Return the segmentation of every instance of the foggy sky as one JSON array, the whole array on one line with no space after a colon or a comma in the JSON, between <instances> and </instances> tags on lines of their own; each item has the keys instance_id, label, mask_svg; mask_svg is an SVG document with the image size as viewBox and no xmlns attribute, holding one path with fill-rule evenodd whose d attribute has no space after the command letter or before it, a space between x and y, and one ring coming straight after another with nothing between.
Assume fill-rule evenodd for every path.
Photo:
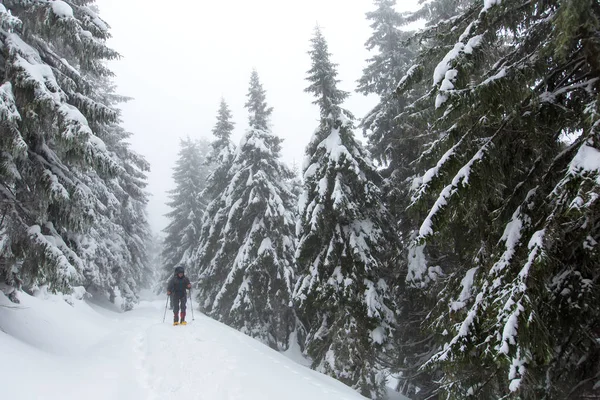
<instances>
[{"instance_id":1,"label":"foggy sky","mask_svg":"<svg viewBox=\"0 0 600 400\"><path fill-rule=\"evenodd\" d=\"M247 113L244 105L252 68L256 68L266 92L268 104L274 108L271 121L273 132L283 138L282 159L291 166L295 162L301 169L305 147L318 124L319 112L310 94L304 93L306 72L310 67L309 48L315 25L319 24L328 43L333 62L338 63L339 88L352 93L343 105L357 117L362 117L378 101L375 96L366 97L353 91L370 54L363 45L372 32L364 14L374 8L371 0L305 0L292 2L283 0L244 0L214 1L97 0L101 16L111 27L112 38L108 44L124 57L109 65L115 73L119 94L134 97L133 101L122 105L124 127L134 134L131 140L133 149L144 156L151 165L147 190L151 195L148 207L149 221L156 234L166 226L168 191L173 188L172 171L179 147L179 139L184 137L213 139L211 131L215 123L220 98L224 97L232 110L236 128L232 139L237 144L247 126ZM398 0L399 10L413 9L418 0ZM362 133L357 130L357 137L362 139Z\"/></svg>"}]
</instances>

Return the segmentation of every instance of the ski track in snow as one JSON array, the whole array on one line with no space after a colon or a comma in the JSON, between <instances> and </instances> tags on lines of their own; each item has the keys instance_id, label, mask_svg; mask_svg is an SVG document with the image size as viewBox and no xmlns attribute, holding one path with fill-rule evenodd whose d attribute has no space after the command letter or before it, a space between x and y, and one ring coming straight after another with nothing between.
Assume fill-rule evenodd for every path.
<instances>
[{"instance_id":1,"label":"ski track in snow","mask_svg":"<svg viewBox=\"0 0 600 400\"><path fill-rule=\"evenodd\" d=\"M23 294L21 307L1 307L10 304L0 291L0 353L4 356L0 367L0 374L6 382L16 382L2 389L2 397L14 400L102 400L156 400L175 397L193 400L357 400L365 398L341 383L298 364L282 354L237 331L196 312L196 318L185 326L171 326L172 313L168 311L165 323L161 323L164 310L164 300L143 301L134 310L120 314L103 306L78 301L73 308L57 296L43 300ZM78 320L77 324L64 324L64 320Z\"/></svg>"}]
</instances>

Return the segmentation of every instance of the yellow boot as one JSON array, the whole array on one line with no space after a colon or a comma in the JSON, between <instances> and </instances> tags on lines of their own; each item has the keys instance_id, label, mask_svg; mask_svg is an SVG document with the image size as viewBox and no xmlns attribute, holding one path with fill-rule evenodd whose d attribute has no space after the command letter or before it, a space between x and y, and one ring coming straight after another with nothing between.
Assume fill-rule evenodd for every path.
<instances>
[{"instance_id":1,"label":"yellow boot","mask_svg":"<svg viewBox=\"0 0 600 400\"><path fill-rule=\"evenodd\" d=\"M177 321L176 320L173 324L174 326L179 325L179 322Z\"/></svg>"},{"instance_id":2,"label":"yellow boot","mask_svg":"<svg viewBox=\"0 0 600 400\"><path fill-rule=\"evenodd\" d=\"M185 321L183 321L179 324L183 325L187 325L187 322Z\"/></svg>"}]
</instances>

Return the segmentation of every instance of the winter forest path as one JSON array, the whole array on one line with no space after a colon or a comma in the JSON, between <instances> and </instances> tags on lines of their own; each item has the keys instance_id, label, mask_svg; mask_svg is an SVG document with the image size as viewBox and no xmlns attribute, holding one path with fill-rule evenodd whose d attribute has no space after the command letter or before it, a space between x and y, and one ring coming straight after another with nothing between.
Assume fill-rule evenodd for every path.
<instances>
[{"instance_id":1,"label":"winter forest path","mask_svg":"<svg viewBox=\"0 0 600 400\"><path fill-rule=\"evenodd\" d=\"M168 311L165 323L161 323L165 305L164 300L142 301L132 312L118 313L101 306L78 301L72 307L57 296L43 299L22 295L19 307L1 307L9 301L0 293L0 353L3 359L0 375L14 385L3 385L2 398L36 400L81 400L155 400L167 398L180 398L192 400L266 400L270 399L303 400L359 400L364 398L346 386L328 377L310 370L287 357L230 328L196 312L195 319L186 326L172 326L170 322L172 313Z\"/></svg>"}]
</instances>

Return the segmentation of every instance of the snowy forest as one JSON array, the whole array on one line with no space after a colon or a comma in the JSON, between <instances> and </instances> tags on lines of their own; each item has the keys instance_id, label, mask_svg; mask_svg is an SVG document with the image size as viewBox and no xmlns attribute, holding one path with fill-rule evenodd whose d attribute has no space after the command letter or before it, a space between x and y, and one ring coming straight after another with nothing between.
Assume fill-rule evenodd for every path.
<instances>
[{"instance_id":1,"label":"snowy forest","mask_svg":"<svg viewBox=\"0 0 600 400\"><path fill-rule=\"evenodd\" d=\"M195 309L281 352L298 345L313 369L337 379L370 399L386 399L386 385L412 399L600 399L600 4L593 0L423 0L416 11L398 12L396 0L375 0L365 17L371 28L363 74L357 82L342 82L324 30L317 25L300 52L306 53L305 89L319 110L300 166L290 165L280 157L285 129L270 122L275 109L256 69L249 72L244 115L233 115L227 98L215 99L214 129L203 139L181 139L172 177L167 228L153 233L147 218L149 162L132 148L118 108L130 99L117 93L108 62L121 56L107 44L111 30L93 0L3 0L0 4L0 215L0 289L17 304L20 292L46 291L104 296L126 312L134 308L144 287L163 294L175 267L183 265L191 283ZM344 105L351 91L377 97L377 105L365 115L356 115ZM239 143L231 138L243 120L248 124ZM420 20L424 28L410 28Z\"/></svg>"}]
</instances>

